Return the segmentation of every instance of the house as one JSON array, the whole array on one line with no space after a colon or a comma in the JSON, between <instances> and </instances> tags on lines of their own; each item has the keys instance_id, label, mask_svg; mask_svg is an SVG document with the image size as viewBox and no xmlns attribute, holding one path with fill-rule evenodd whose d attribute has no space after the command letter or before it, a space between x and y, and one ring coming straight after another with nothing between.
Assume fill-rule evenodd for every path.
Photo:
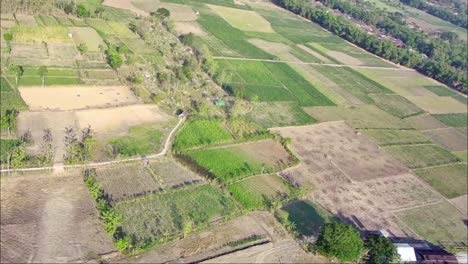
<instances>
[{"instance_id":1,"label":"house","mask_svg":"<svg viewBox=\"0 0 468 264\"><path fill-rule=\"evenodd\" d=\"M404 263L416 263L417 260L415 250L412 246L406 243L394 243L394 245L397 250L397 251L400 256L400 260Z\"/></svg>"}]
</instances>

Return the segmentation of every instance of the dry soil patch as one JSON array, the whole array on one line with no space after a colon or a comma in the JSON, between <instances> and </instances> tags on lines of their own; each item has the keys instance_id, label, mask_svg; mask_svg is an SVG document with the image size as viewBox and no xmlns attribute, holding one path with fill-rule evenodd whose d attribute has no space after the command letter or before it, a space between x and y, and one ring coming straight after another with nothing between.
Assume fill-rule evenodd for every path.
<instances>
[{"instance_id":1,"label":"dry soil patch","mask_svg":"<svg viewBox=\"0 0 468 264\"><path fill-rule=\"evenodd\" d=\"M120 86L111 86L97 87L93 86L89 87L83 86L68 86L64 87L58 86L44 88L40 87L32 87L19 89L23 99L32 111L47 110L72 110L94 108L102 108L132 104L136 104L138 100L134 94L128 87Z\"/></svg>"}]
</instances>

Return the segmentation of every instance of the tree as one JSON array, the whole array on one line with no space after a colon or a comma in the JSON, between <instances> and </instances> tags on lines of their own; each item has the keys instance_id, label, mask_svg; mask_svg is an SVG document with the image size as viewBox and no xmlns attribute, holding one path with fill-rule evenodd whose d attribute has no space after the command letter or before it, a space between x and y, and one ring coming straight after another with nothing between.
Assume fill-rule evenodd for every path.
<instances>
[{"instance_id":1,"label":"tree","mask_svg":"<svg viewBox=\"0 0 468 264\"><path fill-rule=\"evenodd\" d=\"M45 87L45 77L47 76L48 72L48 70L46 66L41 66L40 68L39 66L38 73L41 78L42 82L42 87Z\"/></svg>"},{"instance_id":2,"label":"tree","mask_svg":"<svg viewBox=\"0 0 468 264\"><path fill-rule=\"evenodd\" d=\"M182 36L181 35L181 39L182 43L183 43L188 46L192 46L193 44L194 38L194 34L191 32L189 33Z\"/></svg>"},{"instance_id":3,"label":"tree","mask_svg":"<svg viewBox=\"0 0 468 264\"><path fill-rule=\"evenodd\" d=\"M8 42L12 40L12 38L13 38L11 33L5 33L3 36L5 41Z\"/></svg>"},{"instance_id":4,"label":"tree","mask_svg":"<svg viewBox=\"0 0 468 264\"><path fill-rule=\"evenodd\" d=\"M77 16L80 17L90 17L91 14L89 10L87 10L85 6L80 4L79 6L78 4L77 11Z\"/></svg>"},{"instance_id":5,"label":"tree","mask_svg":"<svg viewBox=\"0 0 468 264\"><path fill-rule=\"evenodd\" d=\"M377 235L372 235L368 237L365 243L365 246L368 251L367 255L368 263L382 264L393 263L397 262L399 258L398 252L395 247L389 239L383 236Z\"/></svg>"},{"instance_id":6,"label":"tree","mask_svg":"<svg viewBox=\"0 0 468 264\"><path fill-rule=\"evenodd\" d=\"M335 222L333 223L329 223L324 225L322 232L319 237L316 244L316 250L321 254L326 257L331 258L336 258L341 261L346 262L359 260L363 251L363 243L357 230L356 230L350 225L345 224L340 222Z\"/></svg>"},{"instance_id":7,"label":"tree","mask_svg":"<svg viewBox=\"0 0 468 264\"><path fill-rule=\"evenodd\" d=\"M8 71L14 75L15 77L15 82L17 86L18 84L18 80L23 76L24 72L24 70L22 66L14 65L12 64L8 66Z\"/></svg>"},{"instance_id":8,"label":"tree","mask_svg":"<svg viewBox=\"0 0 468 264\"><path fill-rule=\"evenodd\" d=\"M157 12L151 12L150 15L164 19L170 16L170 11L168 9L164 8L160 8L155 11Z\"/></svg>"},{"instance_id":9,"label":"tree","mask_svg":"<svg viewBox=\"0 0 468 264\"><path fill-rule=\"evenodd\" d=\"M105 10L104 9L101 5L100 7L97 7L94 12L94 15L97 17L101 18L102 15Z\"/></svg>"},{"instance_id":10,"label":"tree","mask_svg":"<svg viewBox=\"0 0 468 264\"><path fill-rule=\"evenodd\" d=\"M110 47L107 51L107 57L109 65L115 70L118 70L123 63L121 56L114 48Z\"/></svg>"},{"instance_id":11,"label":"tree","mask_svg":"<svg viewBox=\"0 0 468 264\"><path fill-rule=\"evenodd\" d=\"M80 52L82 54L87 52L88 51L88 47L87 47L86 43L80 43L77 47L77 48Z\"/></svg>"}]
</instances>

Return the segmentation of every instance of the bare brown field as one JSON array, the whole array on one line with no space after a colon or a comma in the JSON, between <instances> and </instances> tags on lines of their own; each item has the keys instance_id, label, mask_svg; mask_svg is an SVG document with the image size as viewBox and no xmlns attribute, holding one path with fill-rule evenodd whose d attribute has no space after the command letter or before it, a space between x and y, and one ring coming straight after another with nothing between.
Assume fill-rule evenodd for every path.
<instances>
[{"instance_id":1,"label":"bare brown field","mask_svg":"<svg viewBox=\"0 0 468 264\"><path fill-rule=\"evenodd\" d=\"M19 89L22 97L31 111L52 110L73 110L93 108L101 108L134 104L138 103L138 99L128 87L120 86L99 87L73 86L64 86L66 87L57 86L44 88L40 87L31 87Z\"/></svg>"},{"instance_id":2,"label":"bare brown field","mask_svg":"<svg viewBox=\"0 0 468 264\"><path fill-rule=\"evenodd\" d=\"M271 130L277 132L284 137L292 139L292 150L301 159L305 166L309 166L316 174L325 171L332 171L343 175L351 181L361 181L394 175L400 174L408 171L403 165L384 152L374 143L363 136L344 122L329 122L310 126L282 128L275 128ZM298 178L299 182L309 182L314 184L314 178L312 174L306 174L307 179L300 179L300 175L293 175L294 178ZM337 169L328 169L333 167Z\"/></svg>"},{"instance_id":3,"label":"bare brown field","mask_svg":"<svg viewBox=\"0 0 468 264\"><path fill-rule=\"evenodd\" d=\"M447 126L432 116L428 114L423 114L419 115L406 118L405 120L409 123L415 128L419 130L427 130L441 128L445 128L449 127Z\"/></svg>"},{"instance_id":4,"label":"bare brown field","mask_svg":"<svg viewBox=\"0 0 468 264\"><path fill-rule=\"evenodd\" d=\"M250 157L257 162L264 164L274 164L279 167L282 168L288 167L292 163L292 158L289 153L285 150L283 146L276 141L270 140L262 141L239 145L236 148L246 155Z\"/></svg>"},{"instance_id":5,"label":"bare brown field","mask_svg":"<svg viewBox=\"0 0 468 264\"><path fill-rule=\"evenodd\" d=\"M424 131L422 132L427 136L434 142L439 144L443 146L451 151L462 151L466 150L468 145L467 136L455 128L448 128L444 129L440 129Z\"/></svg>"},{"instance_id":6,"label":"bare brown field","mask_svg":"<svg viewBox=\"0 0 468 264\"><path fill-rule=\"evenodd\" d=\"M34 262L38 263L69 262L86 262L96 258L100 254L104 254L115 251L111 240L105 232L99 219L98 214L85 186L82 177L77 174L62 175L27 175L1 176L1 262L19 263Z\"/></svg>"},{"instance_id":7,"label":"bare brown field","mask_svg":"<svg viewBox=\"0 0 468 264\"><path fill-rule=\"evenodd\" d=\"M15 14L16 19L19 25L24 26L37 26L37 23L34 17L35 16L19 14Z\"/></svg>"},{"instance_id":8,"label":"bare brown field","mask_svg":"<svg viewBox=\"0 0 468 264\"><path fill-rule=\"evenodd\" d=\"M294 242L289 236L285 229L280 225L270 213L266 212L255 212L239 217L219 225L215 225L208 229L197 233L193 233L181 240L163 245L153 250L141 255L125 259L124 262L152 263L171 262L198 262L203 259L207 259L233 249L226 244L245 239L254 235L266 238L272 243L278 243L285 240Z\"/></svg>"},{"instance_id":9,"label":"bare brown field","mask_svg":"<svg viewBox=\"0 0 468 264\"><path fill-rule=\"evenodd\" d=\"M395 236L412 236L411 232L400 225L397 220L392 214L392 210L414 207L442 200L441 196L412 174L403 174L401 175L371 180L364 182L336 186L333 188L321 188L310 195L312 199L327 209L333 214L348 222L352 223L360 230L370 231L384 229L390 232Z\"/></svg>"},{"instance_id":10,"label":"bare brown field","mask_svg":"<svg viewBox=\"0 0 468 264\"><path fill-rule=\"evenodd\" d=\"M175 30L178 34L183 35L187 34L192 33L197 36L204 36L208 34L195 22L176 22L175 25Z\"/></svg>"},{"instance_id":11,"label":"bare brown field","mask_svg":"<svg viewBox=\"0 0 468 264\"><path fill-rule=\"evenodd\" d=\"M204 182L203 178L191 171L175 161L171 159L160 159L155 161L150 164L151 171L153 176L160 184L164 189L175 189L187 186Z\"/></svg>"},{"instance_id":12,"label":"bare brown field","mask_svg":"<svg viewBox=\"0 0 468 264\"><path fill-rule=\"evenodd\" d=\"M455 198L449 200L450 203L454 206L464 215L468 215L468 195L465 195Z\"/></svg>"}]
</instances>

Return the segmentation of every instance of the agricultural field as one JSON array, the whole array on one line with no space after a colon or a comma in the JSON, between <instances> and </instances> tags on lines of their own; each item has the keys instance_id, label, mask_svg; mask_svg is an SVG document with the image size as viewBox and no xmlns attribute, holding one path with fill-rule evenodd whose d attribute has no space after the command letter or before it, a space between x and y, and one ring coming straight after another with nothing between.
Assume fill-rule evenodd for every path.
<instances>
[{"instance_id":1,"label":"agricultural field","mask_svg":"<svg viewBox=\"0 0 468 264\"><path fill-rule=\"evenodd\" d=\"M375 105L381 109L395 116L400 118L404 118L422 113L424 111L419 108L403 97L395 94L373 94L369 97L371 97Z\"/></svg>"},{"instance_id":2,"label":"agricultural field","mask_svg":"<svg viewBox=\"0 0 468 264\"><path fill-rule=\"evenodd\" d=\"M282 145L275 141L271 140L266 140L257 142L214 148L200 151L190 152L187 155L199 166L203 168L208 172L221 181L228 184L249 176L259 174L264 174L276 172L288 167L294 164L294 158L284 149Z\"/></svg>"},{"instance_id":3,"label":"agricultural field","mask_svg":"<svg viewBox=\"0 0 468 264\"><path fill-rule=\"evenodd\" d=\"M225 20L232 26L240 30L245 31L267 32L269 33L274 32L271 27L270 23L257 13L253 11L243 10L239 9L220 6L212 5L208 5L210 8Z\"/></svg>"},{"instance_id":4,"label":"agricultural field","mask_svg":"<svg viewBox=\"0 0 468 264\"><path fill-rule=\"evenodd\" d=\"M185 125L180 131L177 135L175 140L174 147L176 151L180 151L187 150L192 148L201 147L225 143L227 143L233 140L232 136L224 127L224 125L219 122L210 120L194 120Z\"/></svg>"},{"instance_id":5,"label":"agricultural field","mask_svg":"<svg viewBox=\"0 0 468 264\"><path fill-rule=\"evenodd\" d=\"M68 32L67 28L58 26L40 27L33 27L17 26L12 29L13 42L18 43L32 43L39 44L44 41L50 44L60 44L73 43L73 40L68 36Z\"/></svg>"},{"instance_id":6,"label":"agricultural field","mask_svg":"<svg viewBox=\"0 0 468 264\"><path fill-rule=\"evenodd\" d=\"M431 168L415 170L415 173L425 181L430 184L433 188L442 194L448 199L457 197L463 195L467 194L468 185L467 184L467 167L466 163L460 163L456 164L443 166Z\"/></svg>"},{"instance_id":7,"label":"agricultural field","mask_svg":"<svg viewBox=\"0 0 468 264\"><path fill-rule=\"evenodd\" d=\"M104 42L97 32L94 29L86 27L70 27L69 29L72 34L73 38L74 41L76 45L81 45L79 44L84 43L89 51L91 52L95 52L100 51L100 46L105 46Z\"/></svg>"},{"instance_id":8,"label":"agricultural field","mask_svg":"<svg viewBox=\"0 0 468 264\"><path fill-rule=\"evenodd\" d=\"M122 229L132 244L142 246L154 243L159 243L172 237L181 235L182 231L199 229L220 218L233 216L237 213L237 209L232 201L216 188L209 185L201 185L177 191L164 193L159 195L151 195L125 202L118 203L114 205L114 209L122 216Z\"/></svg>"},{"instance_id":9,"label":"agricultural field","mask_svg":"<svg viewBox=\"0 0 468 264\"><path fill-rule=\"evenodd\" d=\"M294 187L290 186L286 181L275 175L261 175L259 176L251 177L228 186L228 190L233 198L241 204L245 209L249 210L268 209L269 206L273 206L289 198L290 195L295 192Z\"/></svg>"},{"instance_id":10,"label":"agricultural field","mask_svg":"<svg viewBox=\"0 0 468 264\"><path fill-rule=\"evenodd\" d=\"M411 126L419 130L430 130L437 129L448 128L445 124L441 122L431 115L429 114L422 114L420 115L412 116L405 119Z\"/></svg>"},{"instance_id":11,"label":"agricultural field","mask_svg":"<svg viewBox=\"0 0 468 264\"><path fill-rule=\"evenodd\" d=\"M404 211L398 213L398 218L406 224L420 236L435 244L441 244L462 243L467 241L466 225L464 224L465 218L457 209L447 202L442 202L435 204L421 207Z\"/></svg>"},{"instance_id":12,"label":"agricultural field","mask_svg":"<svg viewBox=\"0 0 468 264\"><path fill-rule=\"evenodd\" d=\"M292 223L299 234L303 236L318 236L319 233L324 224L333 221L333 217L330 215L323 209L318 206L307 200L299 200L288 204L280 208L276 213L280 218L288 221Z\"/></svg>"},{"instance_id":13,"label":"agricultural field","mask_svg":"<svg viewBox=\"0 0 468 264\"><path fill-rule=\"evenodd\" d=\"M389 130L385 129L383 130L371 129L367 130L363 129L365 130L360 130L363 134L367 136L376 142L379 146L398 145L420 144L427 143L431 143L430 139L420 132L412 130Z\"/></svg>"},{"instance_id":14,"label":"agricultural field","mask_svg":"<svg viewBox=\"0 0 468 264\"><path fill-rule=\"evenodd\" d=\"M440 146L431 144L422 144L418 145L410 145L388 146L383 149L390 154L405 164L411 169L415 169L442 165L459 162L460 160L459 158Z\"/></svg>"},{"instance_id":15,"label":"agricultural field","mask_svg":"<svg viewBox=\"0 0 468 264\"><path fill-rule=\"evenodd\" d=\"M16 88L15 88L4 78L0 78L0 90L1 94L0 103L1 112L3 113L5 111L9 109L13 109L22 110L27 108L27 106Z\"/></svg>"},{"instance_id":16,"label":"agricultural field","mask_svg":"<svg viewBox=\"0 0 468 264\"><path fill-rule=\"evenodd\" d=\"M468 127L468 116L466 112L464 113L453 114L449 114L433 115L433 116L440 121L445 124L452 127Z\"/></svg>"},{"instance_id":17,"label":"agricultural field","mask_svg":"<svg viewBox=\"0 0 468 264\"><path fill-rule=\"evenodd\" d=\"M467 150L468 143L467 140L467 135L460 131L455 128L445 128L447 129L431 130L422 132L434 142L441 145L447 149L451 151L462 151Z\"/></svg>"},{"instance_id":18,"label":"agricultural field","mask_svg":"<svg viewBox=\"0 0 468 264\"><path fill-rule=\"evenodd\" d=\"M311 124L315 123L315 120L301 109L295 102L272 102L264 103L260 102L254 104L251 111L247 115L248 119L264 128L278 127L285 126L302 125Z\"/></svg>"},{"instance_id":19,"label":"agricultural field","mask_svg":"<svg viewBox=\"0 0 468 264\"><path fill-rule=\"evenodd\" d=\"M193 172L172 159L161 159L151 163L149 168L151 173L162 186L164 190L172 190L190 186L195 184L199 184L204 182L203 178L202 178Z\"/></svg>"},{"instance_id":20,"label":"agricultural field","mask_svg":"<svg viewBox=\"0 0 468 264\"><path fill-rule=\"evenodd\" d=\"M89 193L78 172L69 172L65 174L50 174L46 173L23 175L19 174L12 177L1 175L1 222L0 226L2 234L1 246L2 250L1 262L20 263L31 261L44 263L59 262L86 262L97 257L116 250L101 224L94 204L89 198Z\"/></svg>"}]
</instances>

